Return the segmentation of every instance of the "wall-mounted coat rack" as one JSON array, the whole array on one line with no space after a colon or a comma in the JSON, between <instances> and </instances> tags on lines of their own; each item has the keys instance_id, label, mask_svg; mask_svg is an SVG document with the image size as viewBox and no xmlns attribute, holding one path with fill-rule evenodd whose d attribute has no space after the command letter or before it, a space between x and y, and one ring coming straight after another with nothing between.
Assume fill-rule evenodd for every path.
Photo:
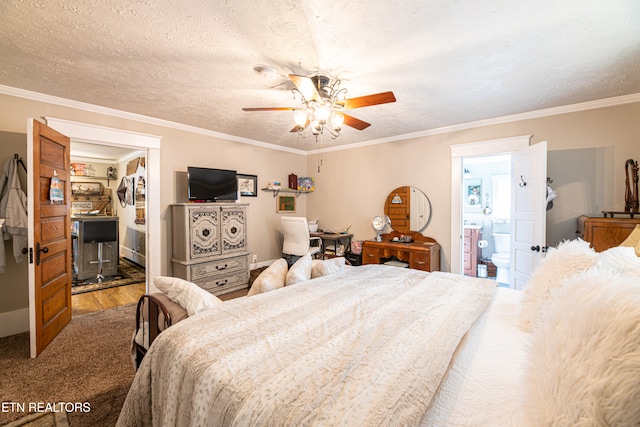
<instances>
[{"instance_id":1,"label":"wall-mounted coat rack","mask_svg":"<svg viewBox=\"0 0 640 427\"><path fill-rule=\"evenodd\" d=\"M25 172L27 172L27 168L22 159L18 154L14 154L14 158L16 159L17 163L21 165L23 168Z\"/></svg>"}]
</instances>

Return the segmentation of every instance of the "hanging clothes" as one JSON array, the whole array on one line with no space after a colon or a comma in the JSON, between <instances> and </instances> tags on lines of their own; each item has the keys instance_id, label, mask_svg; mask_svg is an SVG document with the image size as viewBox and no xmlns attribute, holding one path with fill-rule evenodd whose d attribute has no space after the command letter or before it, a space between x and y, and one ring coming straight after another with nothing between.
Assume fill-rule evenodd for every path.
<instances>
[{"instance_id":1,"label":"hanging clothes","mask_svg":"<svg viewBox=\"0 0 640 427\"><path fill-rule=\"evenodd\" d=\"M2 237L0 247L0 273L4 272L6 267L6 257L4 240L13 240L13 253L16 263L24 262L25 256L21 251L28 246L28 232L27 199L26 195L22 189L19 181L18 172L18 159L12 157L4 165L2 174L0 177L0 218L6 219L1 231Z\"/></svg>"},{"instance_id":2,"label":"hanging clothes","mask_svg":"<svg viewBox=\"0 0 640 427\"><path fill-rule=\"evenodd\" d=\"M547 185L547 196L546 200L547 204L546 210L549 210L553 208L553 200L556 198L557 194L551 187Z\"/></svg>"}]
</instances>

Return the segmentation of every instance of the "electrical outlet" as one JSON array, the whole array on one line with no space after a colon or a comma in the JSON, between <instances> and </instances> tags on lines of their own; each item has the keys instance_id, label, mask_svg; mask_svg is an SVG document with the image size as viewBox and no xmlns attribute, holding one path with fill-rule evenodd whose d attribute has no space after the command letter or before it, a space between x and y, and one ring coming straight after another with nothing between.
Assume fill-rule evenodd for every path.
<instances>
[{"instance_id":1,"label":"electrical outlet","mask_svg":"<svg viewBox=\"0 0 640 427\"><path fill-rule=\"evenodd\" d=\"M252 262L255 263L257 263L257 255L255 254L253 254Z\"/></svg>"}]
</instances>

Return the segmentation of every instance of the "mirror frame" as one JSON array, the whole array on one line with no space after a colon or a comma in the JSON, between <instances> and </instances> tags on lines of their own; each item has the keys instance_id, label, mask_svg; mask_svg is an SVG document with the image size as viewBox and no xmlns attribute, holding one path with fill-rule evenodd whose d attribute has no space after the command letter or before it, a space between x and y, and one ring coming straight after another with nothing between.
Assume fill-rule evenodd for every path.
<instances>
[{"instance_id":1,"label":"mirror frame","mask_svg":"<svg viewBox=\"0 0 640 427\"><path fill-rule=\"evenodd\" d=\"M391 228L396 231L402 233L416 232L421 234L428 226L431 219L432 210L430 201L426 194L416 187L410 186L401 186L390 192L385 201L384 212L391 220ZM411 230L410 209L412 199L410 198L413 191L419 192L425 199L428 210L428 215L424 224L419 230Z\"/></svg>"}]
</instances>

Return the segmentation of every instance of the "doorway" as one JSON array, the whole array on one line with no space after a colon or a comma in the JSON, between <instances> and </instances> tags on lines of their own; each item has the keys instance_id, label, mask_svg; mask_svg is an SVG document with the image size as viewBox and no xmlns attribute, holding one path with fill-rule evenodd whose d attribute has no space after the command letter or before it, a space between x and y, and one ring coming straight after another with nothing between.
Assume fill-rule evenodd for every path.
<instances>
[{"instance_id":1,"label":"doorway","mask_svg":"<svg viewBox=\"0 0 640 427\"><path fill-rule=\"evenodd\" d=\"M451 146L451 220L451 272L464 275L464 211L465 201L462 190L464 181L463 159L468 158L506 154L521 150L529 146L531 135L524 135L515 137L461 144ZM481 205L477 204L477 208L482 211Z\"/></svg>"},{"instance_id":2,"label":"doorway","mask_svg":"<svg viewBox=\"0 0 640 427\"><path fill-rule=\"evenodd\" d=\"M487 277L497 281L498 285L505 287L509 285L509 238L511 206L511 153L464 157L462 161L463 175L461 193L463 198L462 209L462 217L464 241L461 255L464 261L464 275L475 277Z\"/></svg>"},{"instance_id":3,"label":"doorway","mask_svg":"<svg viewBox=\"0 0 640 427\"><path fill-rule=\"evenodd\" d=\"M161 275L161 224L160 193L161 189L160 180L160 154L161 138L157 136L127 131L49 117L45 117L47 124L71 138L72 143L81 142L100 145L107 149L123 148L131 150L137 150L145 152L146 180L146 229L145 242L146 246L145 265L146 275L145 292L150 292L153 287L148 278Z\"/></svg>"},{"instance_id":4,"label":"doorway","mask_svg":"<svg viewBox=\"0 0 640 427\"><path fill-rule=\"evenodd\" d=\"M73 274L72 297L73 316L135 303L146 290L146 166L146 152L141 150L71 140L70 156L73 174L70 179L72 184L71 207L73 232L72 257ZM109 236L99 242L87 241L86 229L110 230Z\"/></svg>"}]
</instances>

